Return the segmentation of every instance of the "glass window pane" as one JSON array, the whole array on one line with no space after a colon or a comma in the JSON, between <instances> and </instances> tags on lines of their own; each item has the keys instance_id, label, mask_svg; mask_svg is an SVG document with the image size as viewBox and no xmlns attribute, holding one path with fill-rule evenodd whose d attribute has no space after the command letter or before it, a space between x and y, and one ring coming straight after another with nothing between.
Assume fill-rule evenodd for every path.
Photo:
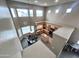
<instances>
[{"instance_id":1,"label":"glass window pane","mask_svg":"<svg viewBox=\"0 0 79 59\"><path fill-rule=\"evenodd\" d=\"M43 16L43 10L36 10L36 16L39 17Z\"/></svg>"},{"instance_id":2,"label":"glass window pane","mask_svg":"<svg viewBox=\"0 0 79 59\"><path fill-rule=\"evenodd\" d=\"M28 10L26 9L17 9L18 15L20 17L28 17Z\"/></svg>"},{"instance_id":3,"label":"glass window pane","mask_svg":"<svg viewBox=\"0 0 79 59\"><path fill-rule=\"evenodd\" d=\"M25 26L27 27L22 27L22 30L23 34L29 33L30 31L30 26Z\"/></svg>"},{"instance_id":4,"label":"glass window pane","mask_svg":"<svg viewBox=\"0 0 79 59\"><path fill-rule=\"evenodd\" d=\"M20 36L21 38L22 34L21 29L18 29L19 38Z\"/></svg>"},{"instance_id":5,"label":"glass window pane","mask_svg":"<svg viewBox=\"0 0 79 59\"><path fill-rule=\"evenodd\" d=\"M34 26L31 26L31 33L35 32L34 31Z\"/></svg>"},{"instance_id":6,"label":"glass window pane","mask_svg":"<svg viewBox=\"0 0 79 59\"><path fill-rule=\"evenodd\" d=\"M14 8L10 8L11 12L13 17L16 17L15 10Z\"/></svg>"},{"instance_id":7,"label":"glass window pane","mask_svg":"<svg viewBox=\"0 0 79 59\"><path fill-rule=\"evenodd\" d=\"M30 16L31 17L33 17L33 10L29 10Z\"/></svg>"},{"instance_id":8,"label":"glass window pane","mask_svg":"<svg viewBox=\"0 0 79 59\"><path fill-rule=\"evenodd\" d=\"M26 26L27 27L22 27L22 30L23 34L29 33L33 33L34 31L34 26ZM29 28L31 27L31 29Z\"/></svg>"}]
</instances>

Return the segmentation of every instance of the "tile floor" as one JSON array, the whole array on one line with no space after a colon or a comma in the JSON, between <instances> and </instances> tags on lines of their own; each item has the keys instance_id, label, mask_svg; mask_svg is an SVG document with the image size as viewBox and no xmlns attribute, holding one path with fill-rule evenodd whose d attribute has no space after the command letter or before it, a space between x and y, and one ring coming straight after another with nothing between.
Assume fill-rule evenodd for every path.
<instances>
[{"instance_id":1,"label":"tile floor","mask_svg":"<svg viewBox=\"0 0 79 59\"><path fill-rule=\"evenodd\" d=\"M59 58L79 58L79 55L73 52L65 51L63 51L60 56Z\"/></svg>"}]
</instances>

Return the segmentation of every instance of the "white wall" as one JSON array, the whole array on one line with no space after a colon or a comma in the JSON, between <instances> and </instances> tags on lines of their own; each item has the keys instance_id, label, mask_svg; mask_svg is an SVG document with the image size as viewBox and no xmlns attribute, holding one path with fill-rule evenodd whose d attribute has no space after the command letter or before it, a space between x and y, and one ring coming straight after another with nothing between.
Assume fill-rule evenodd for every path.
<instances>
[{"instance_id":1,"label":"white wall","mask_svg":"<svg viewBox=\"0 0 79 59\"><path fill-rule=\"evenodd\" d=\"M20 55L20 56L19 56L16 57L21 57L21 50L22 50L22 48L19 40L17 36L13 22L11 16L9 12L9 9L8 8L5 0L0 0L0 57L11 57L18 53L19 51L20 53L19 55Z\"/></svg>"},{"instance_id":2,"label":"white wall","mask_svg":"<svg viewBox=\"0 0 79 59\"><path fill-rule=\"evenodd\" d=\"M70 40L74 40L75 41L79 40L79 1L77 1L73 3L68 3L60 5L48 7L47 10L46 15L47 13L46 17L46 21L50 22L51 23L58 24L63 26L67 25L65 26L72 26L76 28L75 32L72 34L74 35L72 35ZM68 8L72 8L72 12L69 14L66 13L66 9ZM57 14L55 14L55 10L58 9L59 7L59 13ZM49 14L48 10L52 10L51 11Z\"/></svg>"},{"instance_id":3,"label":"white wall","mask_svg":"<svg viewBox=\"0 0 79 59\"><path fill-rule=\"evenodd\" d=\"M21 28L22 26L28 26L29 25L29 26L32 25L35 26L35 22L37 22L37 21L43 21L46 18L44 17L45 15L43 15L43 17L36 17L36 10L43 10L43 12L44 12L44 7L41 7L41 6L31 5L31 4L21 3L21 2L15 2L15 1L7 1L9 8L14 8L15 9L15 13L17 15L17 11L16 10L17 8L21 8L22 9L23 8L23 9L28 9L29 10L29 9L32 9L33 10L33 17L18 17L18 16L16 18L13 18L17 32L19 28L21 30ZM21 37L22 36L22 32L21 31L18 32L20 36L19 37ZM44 13L43 13L44 14Z\"/></svg>"},{"instance_id":4,"label":"white wall","mask_svg":"<svg viewBox=\"0 0 79 59\"><path fill-rule=\"evenodd\" d=\"M16 22L20 22L22 26L24 24L25 22L27 26L31 21L32 26L33 25L36 25L34 24L37 20L38 21L44 20L44 16L42 17L36 17L36 10L43 10L44 12L44 7L34 5L23 3L13 1L9 1L7 2L10 8L17 8L15 9L20 8L29 9L33 9L33 17L28 18L30 17L19 17L21 18L18 17ZM19 23L19 25L20 25L20 24Z\"/></svg>"}]
</instances>

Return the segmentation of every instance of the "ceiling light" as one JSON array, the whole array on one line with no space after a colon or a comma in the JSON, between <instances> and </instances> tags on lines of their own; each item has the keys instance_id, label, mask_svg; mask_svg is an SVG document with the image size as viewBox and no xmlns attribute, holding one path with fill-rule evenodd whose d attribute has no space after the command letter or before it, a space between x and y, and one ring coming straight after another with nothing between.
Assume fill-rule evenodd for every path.
<instances>
[{"instance_id":1,"label":"ceiling light","mask_svg":"<svg viewBox=\"0 0 79 59\"><path fill-rule=\"evenodd\" d=\"M66 11L66 13L71 13L72 9L73 8L68 8Z\"/></svg>"},{"instance_id":2,"label":"ceiling light","mask_svg":"<svg viewBox=\"0 0 79 59\"><path fill-rule=\"evenodd\" d=\"M55 2L58 2L60 0L55 0Z\"/></svg>"},{"instance_id":3,"label":"ceiling light","mask_svg":"<svg viewBox=\"0 0 79 59\"><path fill-rule=\"evenodd\" d=\"M44 6L47 6L47 3L44 3Z\"/></svg>"},{"instance_id":4,"label":"ceiling light","mask_svg":"<svg viewBox=\"0 0 79 59\"><path fill-rule=\"evenodd\" d=\"M51 10L48 10L48 13L51 13Z\"/></svg>"},{"instance_id":5,"label":"ceiling light","mask_svg":"<svg viewBox=\"0 0 79 59\"><path fill-rule=\"evenodd\" d=\"M37 3L39 1L35 0L34 2Z\"/></svg>"},{"instance_id":6,"label":"ceiling light","mask_svg":"<svg viewBox=\"0 0 79 59\"><path fill-rule=\"evenodd\" d=\"M56 9L55 13L58 14L59 13L59 9Z\"/></svg>"}]
</instances>

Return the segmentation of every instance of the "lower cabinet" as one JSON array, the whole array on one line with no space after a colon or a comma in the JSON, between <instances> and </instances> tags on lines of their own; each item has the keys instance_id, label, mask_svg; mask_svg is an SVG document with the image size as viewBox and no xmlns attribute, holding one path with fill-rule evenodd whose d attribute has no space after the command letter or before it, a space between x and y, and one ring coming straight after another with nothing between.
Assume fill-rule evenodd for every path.
<instances>
[{"instance_id":1,"label":"lower cabinet","mask_svg":"<svg viewBox=\"0 0 79 59\"><path fill-rule=\"evenodd\" d=\"M55 34L53 34L53 41L52 46L52 50L56 55L58 57L62 51L66 43L66 39L63 38Z\"/></svg>"}]
</instances>

